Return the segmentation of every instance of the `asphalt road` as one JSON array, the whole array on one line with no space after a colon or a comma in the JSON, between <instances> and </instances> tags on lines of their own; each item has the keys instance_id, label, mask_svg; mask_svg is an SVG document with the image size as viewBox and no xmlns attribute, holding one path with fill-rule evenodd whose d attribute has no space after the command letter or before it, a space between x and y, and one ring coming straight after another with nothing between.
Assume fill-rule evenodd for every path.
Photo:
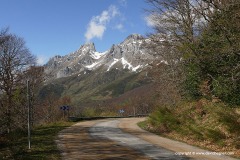
<instances>
[{"instance_id":1,"label":"asphalt road","mask_svg":"<svg viewBox=\"0 0 240 160\"><path fill-rule=\"evenodd\" d=\"M223 155L217 155L212 152L208 151L179 142L158 136L143 130L135 124L145 119L143 118L125 118L123 119L111 119L99 120L80 122L60 132L59 137L57 141L59 149L62 151L62 155L63 159L74 159L89 160L93 159L116 160L120 159L129 160L136 159L143 160L149 159L170 160L185 160L189 159L206 160L229 160L234 159Z\"/></svg>"},{"instance_id":2,"label":"asphalt road","mask_svg":"<svg viewBox=\"0 0 240 160\"><path fill-rule=\"evenodd\" d=\"M98 123L89 129L91 135L96 138L105 139L109 139L118 143L123 146L126 146L136 150L144 154L152 159L171 160L185 160L189 159L189 158L181 156L175 155L175 152L165 149L161 147L158 147L152 144L133 135L122 131L117 125L121 122L118 120L112 120L104 122Z\"/></svg>"}]
</instances>

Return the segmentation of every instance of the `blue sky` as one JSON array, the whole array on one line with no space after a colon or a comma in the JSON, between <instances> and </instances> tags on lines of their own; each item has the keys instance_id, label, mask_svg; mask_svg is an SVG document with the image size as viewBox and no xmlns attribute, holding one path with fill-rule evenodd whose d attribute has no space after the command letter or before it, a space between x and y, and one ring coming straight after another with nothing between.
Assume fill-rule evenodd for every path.
<instances>
[{"instance_id":1,"label":"blue sky","mask_svg":"<svg viewBox=\"0 0 240 160\"><path fill-rule=\"evenodd\" d=\"M110 48L112 44L117 44L123 41L130 34L136 33L144 35L149 32L150 28L146 20L146 13L143 11L148 7L144 0L0 0L0 28L9 27L11 33L14 33L23 38L26 42L26 44L32 53L38 57L38 64L44 64L51 57L55 55L65 55L78 49L83 44L87 42L94 42L97 51L102 52Z\"/></svg>"}]
</instances>

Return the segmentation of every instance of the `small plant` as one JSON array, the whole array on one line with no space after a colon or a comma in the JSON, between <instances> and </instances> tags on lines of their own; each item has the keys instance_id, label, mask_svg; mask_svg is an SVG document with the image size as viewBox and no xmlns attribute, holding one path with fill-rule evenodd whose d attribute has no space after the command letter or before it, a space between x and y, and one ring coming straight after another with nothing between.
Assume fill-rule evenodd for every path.
<instances>
[{"instance_id":1,"label":"small plant","mask_svg":"<svg viewBox=\"0 0 240 160\"><path fill-rule=\"evenodd\" d=\"M215 129L207 129L206 131L206 135L207 137L215 142L217 142L221 141L227 137L219 130L217 129L213 130Z\"/></svg>"},{"instance_id":2,"label":"small plant","mask_svg":"<svg viewBox=\"0 0 240 160\"><path fill-rule=\"evenodd\" d=\"M230 133L237 133L235 134L240 135L240 122L238 121L239 115L233 114L229 115L229 114L225 112L221 112L220 114L219 112L219 117L220 117L219 121L229 127L227 128Z\"/></svg>"},{"instance_id":3,"label":"small plant","mask_svg":"<svg viewBox=\"0 0 240 160\"><path fill-rule=\"evenodd\" d=\"M167 107L159 107L156 112L155 112L151 115L150 116L149 120L150 124L157 127L156 129L160 132L169 132L179 127L180 123L180 122L175 116L171 110Z\"/></svg>"}]
</instances>

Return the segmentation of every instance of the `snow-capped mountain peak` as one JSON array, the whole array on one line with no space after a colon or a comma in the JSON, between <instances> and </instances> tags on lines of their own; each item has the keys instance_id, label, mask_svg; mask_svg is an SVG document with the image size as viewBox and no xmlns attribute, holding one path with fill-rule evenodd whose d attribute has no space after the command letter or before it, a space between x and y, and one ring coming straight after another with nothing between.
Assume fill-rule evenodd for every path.
<instances>
[{"instance_id":1,"label":"snow-capped mountain peak","mask_svg":"<svg viewBox=\"0 0 240 160\"><path fill-rule=\"evenodd\" d=\"M134 34L129 36L121 43L116 45L112 45L110 49L106 51L101 53L96 51L94 43L88 43L83 45L76 51L65 56L56 56L50 59L48 63L45 66L45 72L54 76L51 78L57 78L69 76L75 74L79 74L82 72L86 73L86 70L96 70L101 67L105 72L107 72L114 68L128 70L132 72L136 72L139 71L146 66L147 63L152 61L154 58L152 55L148 54L146 50L143 46L143 42L147 41L142 35Z\"/></svg>"}]
</instances>

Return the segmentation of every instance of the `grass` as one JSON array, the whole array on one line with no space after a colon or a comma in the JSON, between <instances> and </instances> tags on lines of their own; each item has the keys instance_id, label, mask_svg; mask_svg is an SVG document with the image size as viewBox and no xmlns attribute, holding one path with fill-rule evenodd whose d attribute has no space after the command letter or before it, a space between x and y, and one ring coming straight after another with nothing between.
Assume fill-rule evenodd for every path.
<instances>
[{"instance_id":1,"label":"grass","mask_svg":"<svg viewBox=\"0 0 240 160\"><path fill-rule=\"evenodd\" d=\"M146 121L141 121L143 122L139 122L137 125L141 128L144 129L147 129L147 125Z\"/></svg>"},{"instance_id":2,"label":"grass","mask_svg":"<svg viewBox=\"0 0 240 160\"><path fill-rule=\"evenodd\" d=\"M58 132L69 126L70 126L74 123L71 122L57 122L59 123L55 123L41 126L37 127L32 130L31 139L31 148L29 151L28 147L28 143L27 132L25 131L16 131L12 133L1 139L0 152L0 159L22 159L27 160L38 159L36 160L43 159L48 159L56 160L61 159L60 155L60 151L59 151L55 142Z\"/></svg>"},{"instance_id":3,"label":"grass","mask_svg":"<svg viewBox=\"0 0 240 160\"><path fill-rule=\"evenodd\" d=\"M219 152L234 152L236 157L240 158L240 118L240 112L238 113L236 108L232 108L227 106L223 103L214 103L205 99L200 100L195 102L190 102L181 104L175 107L167 107L169 106L160 107L154 112L150 116L147 121L137 124L142 128L162 136L181 141L206 149Z\"/></svg>"}]
</instances>

